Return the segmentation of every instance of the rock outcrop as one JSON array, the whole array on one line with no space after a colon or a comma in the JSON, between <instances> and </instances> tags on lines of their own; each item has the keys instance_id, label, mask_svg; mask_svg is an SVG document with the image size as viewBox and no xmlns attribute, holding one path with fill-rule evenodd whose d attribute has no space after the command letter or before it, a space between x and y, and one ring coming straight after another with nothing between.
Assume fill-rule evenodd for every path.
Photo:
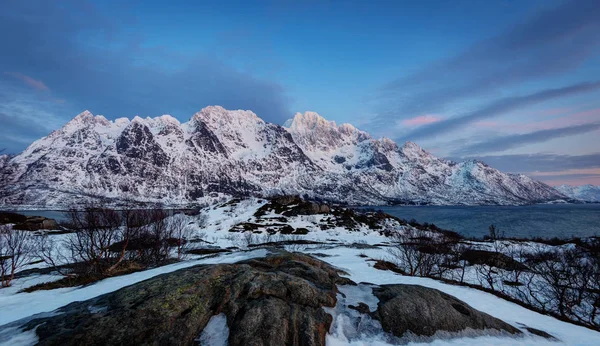
<instances>
[{"instance_id":1,"label":"rock outcrop","mask_svg":"<svg viewBox=\"0 0 600 346\"><path fill-rule=\"evenodd\" d=\"M334 326L330 307L340 308L336 297L345 297L342 288L361 287L350 280L340 276L341 272L325 262L306 255L281 251L262 258L231 264L201 265L158 276L87 301L72 303L60 309L50 317L24 321L23 330L35 329L40 345L190 345L195 344L214 315L227 320L219 334L226 336L229 345L307 345L325 345L326 335ZM382 330L400 338L409 335L430 337L439 332L475 331L481 334L522 334L517 328L473 308L456 298L437 290L415 285L373 285L373 295L379 299L376 311L371 311L368 305L361 302L347 307L354 312L380 321Z\"/></svg>"},{"instance_id":2,"label":"rock outcrop","mask_svg":"<svg viewBox=\"0 0 600 346\"><path fill-rule=\"evenodd\" d=\"M405 285L382 285L373 289L373 293L379 300L377 312L373 314L381 323L384 330L398 337L402 337L408 332L418 336L433 336L439 331L456 333L467 330L482 330L489 329L510 334L522 334L518 329L494 317L474 309L464 302L452 296L438 290L416 285Z\"/></svg>"},{"instance_id":3,"label":"rock outcrop","mask_svg":"<svg viewBox=\"0 0 600 346\"><path fill-rule=\"evenodd\" d=\"M28 323L28 328L36 328L40 345L190 345L198 338L212 316L225 313L230 332L228 345L323 345L332 319L322 308L336 305L336 283L348 283L347 279L340 277L337 270L322 261L300 254L281 253L261 259L254 259L239 263L194 267L159 276L88 301L73 303L60 309L61 314L50 318L34 320Z\"/></svg>"}]
</instances>

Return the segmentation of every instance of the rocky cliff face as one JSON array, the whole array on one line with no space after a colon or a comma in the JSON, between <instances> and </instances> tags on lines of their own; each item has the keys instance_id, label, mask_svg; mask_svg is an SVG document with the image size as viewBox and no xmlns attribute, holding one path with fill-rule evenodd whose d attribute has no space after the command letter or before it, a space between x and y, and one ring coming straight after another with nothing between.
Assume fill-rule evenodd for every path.
<instances>
[{"instance_id":1,"label":"rocky cliff face","mask_svg":"<svg viewBox=\"0 0 600 346\"><path fill-rule=\"evenodd\" d=\"M519 204L565 198L553 188L524 176L505 174L477 161L458 163L436 158L412 142L401 146L388 139L376 139L348 124L336 125L311 112L298 114L283 127L265 122L250 111L229 111L217 106L210 106L195 114L185 124L168 115L155 118L118 119L111 121L86 111L77 116L62 128L33 143L21 154L13 158L0 157L0 203L6 206L55 207L83 203L100 198L116 202L128 200L169 204L184 204L205 201L222 195L231 196L294 194L356 204L379 204L393 202L408 202L442 204Z\"/></svg>"}]
</instances>

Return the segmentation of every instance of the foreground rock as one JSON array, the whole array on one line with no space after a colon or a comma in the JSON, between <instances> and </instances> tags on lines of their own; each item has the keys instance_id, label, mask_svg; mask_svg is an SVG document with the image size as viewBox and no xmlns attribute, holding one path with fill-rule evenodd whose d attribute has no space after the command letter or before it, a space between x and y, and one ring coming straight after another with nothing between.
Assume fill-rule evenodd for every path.
<instances>
[{"instance_id":1,"label":"foreground rock","mask_svg":"<svg viewBox=\"0 0 600 346\"><path fill-rule=\"evenodd\" d=\"M193 345L214 315L225 316L228 329L228 345L325 345L325 339L334 318L323 308L337 306L338 285L357 285L350 280L339 276L340 272L328 264L310 256L282 251L260 259L254 259L232 264L202 265L162 275L87 301L73 303L60 309L55 316L27 321L23 330L35 329L40 345ZM402 338L407 332L421 336L432 336L439 331L452 332L475 330L482 334L489 334L491 329L501 333L522 334L519 330L497 319L476 310L460 300L437 290L414 285L373 285L373 293L379 300L377 311L371 312L368 305L360 302L347 307L379 320L384 331Z\"/></svg>"},{"instance_id":2,"label":"foreground rock","mask_svg":"<svg viewBox=\"0 0 600 346\"><path fill-rule=\"evenodd\" d=\"M398 337L402 337L407 332L420 336L433 336L437 331L454 332L459 332L467 330L479 330L490 329L511 334L522 334L518 329L494 317L474 309L464 302L452 296L437 290L417 285L383 285L373 289L373 293L379 300L377 311L374 315L381 323L384 330Z\"/></svg>"},{"instance_id":3,"label":"foreground rock","mask_svg":"<svg viewBox=\"0 0 600 346\"><path fill-rule=\"evenodd\" d=\"M333 307L336 303L337 283L348 283L347 279L341 278L336 270L322 261L300 254L281 253L263 258L232 264L193 267L160 276L87 301L73 303L61 309L62 314L54 317L34 320L27 324L27 328L36 328L40 345L191 345L199 336L211 317L224 312L230 330L229 345L323 345L332 319L321 307Z\"/></svg>"}]
</instances>

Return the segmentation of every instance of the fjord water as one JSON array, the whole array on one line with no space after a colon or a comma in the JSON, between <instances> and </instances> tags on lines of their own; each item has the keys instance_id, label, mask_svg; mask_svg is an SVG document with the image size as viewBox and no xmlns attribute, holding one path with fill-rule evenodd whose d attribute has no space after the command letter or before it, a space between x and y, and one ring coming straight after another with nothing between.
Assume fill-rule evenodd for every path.
<instances>
[{"instance_id":1,"label":"fjord water","mask_svg":"<svg viewBox=\"0 0 600 346\"><path fill-rule=\"evenodd\" d=\"M600 236L600 204L577 204L541 205L517 206L382 206L374 209L380 209L387 213L407 220L414 219L421 223L425 222L432 223L441 228L455 231L467 237L482 237L487 234L489 225L493 224L505 232L505 236L527 238L532 237L551 238L555 237L562 238Z\"/></svg>"},{"instance_id":2,"label":"fjord water","mask_svg":"<svg viewBox=\"0 0 600 346\"><path fill-rule=\"evenodd\" d=\"M600 204L562 204L558 205L540 204L541 205L517 206L380 206L375 208L397 217L408 220L414 219L421 223L427 222L432 223L441 228L455 231L467 237L482 237L487 234L489 225L494 224L509 237L528 238L532 237L551 238L555 237L562 238L600 236ZM64 212L60 211L21 210L17 213L28 215L37 215L55 219L64 222L67 218Z\"/></svg>"}]
</instances>

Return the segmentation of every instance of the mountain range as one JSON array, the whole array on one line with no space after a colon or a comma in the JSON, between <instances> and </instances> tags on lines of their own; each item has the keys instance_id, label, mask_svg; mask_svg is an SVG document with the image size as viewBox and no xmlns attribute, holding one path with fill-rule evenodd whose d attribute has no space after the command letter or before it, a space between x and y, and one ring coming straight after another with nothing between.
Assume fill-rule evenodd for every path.
<instances>
[{"instance_id":1,"label":"mountain range","mask_svg":"<svg viewBox=\"0 0 600 346\"><path fill-rule=\"evenodd\" d=\"M168 115L152 118L120 118L113 121L86 111L78 115L61 128L31 144L25 151L14 157L0 156L0 202L3 206L28 207L64 207L102 199L116 203L129 201L184 205L207 202L231 196L265 196L292 194L344 203L370 205L396 203L476 205L511 205L544 202L567 198L564 193L524 175L503 173L479 161L454 162L436 157L410 141L401 146L386 138L377 139L349 124L338 125L313 112L299 113L282 126L266 122L250 111L225 109L218 106L209 106L194 114L188 122L182 123Z\"/></svg>"},{"instance_id":2,"label":"mountain range","mask_svg":"<svg viewBox=\"0 0 600 346\"><path fill-rule=\"evenodd\" d=\"M595 186L590 184L579 186L573 186L564 184L559 186L555 187L556 190L568 197L574 199L587 202L600 202L600 186Z\"/></svg>"}]
</instances>

